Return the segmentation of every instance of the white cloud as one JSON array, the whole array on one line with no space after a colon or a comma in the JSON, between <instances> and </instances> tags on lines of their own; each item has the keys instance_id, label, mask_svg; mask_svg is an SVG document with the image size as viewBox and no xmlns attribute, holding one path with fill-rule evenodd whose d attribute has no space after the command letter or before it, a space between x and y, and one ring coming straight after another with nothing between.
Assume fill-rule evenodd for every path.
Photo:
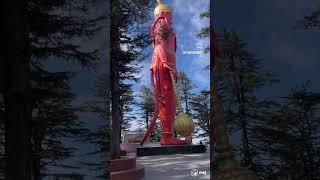
<instances>
[{"instance_id":1,"label":"white cloud","mask_svg":"<svg viewBox=\"0 0 320 180\"><path fill-rule=\"evenodd\" d=\"M173 1L173 7L174 13L173 15L177 17L180 20L184 22L189 22L192 27L187 29L193 29L196 31L198 31L209 24L209 20L207 19L200 19L200 15L201 13L206 11L209 7L209 0L197 0L195 4L195 0L183 0L185 1L179 0ZM175 25L180 23L179 21L174 23L176 24ZM185 31L186 29L187 28L182 29Z\"/></svg>"}]
</instances>

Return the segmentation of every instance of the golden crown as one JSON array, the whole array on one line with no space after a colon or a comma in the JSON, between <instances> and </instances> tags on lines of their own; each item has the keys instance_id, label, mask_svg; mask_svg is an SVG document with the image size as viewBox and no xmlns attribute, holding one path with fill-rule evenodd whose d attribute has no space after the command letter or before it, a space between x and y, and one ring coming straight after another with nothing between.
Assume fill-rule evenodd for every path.
<instances>
[{"instance_id":1,"label":"golden crown","mask_svg":"<svg viewBox=\"0 0 320 180\"><path fill-rule=\"evenodd\" d=\"M173 11L171 7L165 4L160 0L157 0L158 5L157 6L154 11L154 16L156 16L161 12L171 12Z\"/></svg>"}]
</instances>

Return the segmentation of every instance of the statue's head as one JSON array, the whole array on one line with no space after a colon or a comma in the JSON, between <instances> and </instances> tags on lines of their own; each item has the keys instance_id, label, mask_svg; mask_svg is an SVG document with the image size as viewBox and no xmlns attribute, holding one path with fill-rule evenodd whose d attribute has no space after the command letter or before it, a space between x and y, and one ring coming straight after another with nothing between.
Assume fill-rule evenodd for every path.
<instances>
[{"instance_id":1,"label":"statue's head","mask_svg":"<svg viewBox=\"0 0 320 180\"><path fill-rule=\"evenodd\" d=\"M167 20L170 21L171 24L172 19L172 15L173 9L169 6L165 4L160 0L157 0L158 5L157 6L154 11L154 15L156 18L158 14L159 15L161 12L165 17L166 15Z\"/></svg>"}]
</instances>

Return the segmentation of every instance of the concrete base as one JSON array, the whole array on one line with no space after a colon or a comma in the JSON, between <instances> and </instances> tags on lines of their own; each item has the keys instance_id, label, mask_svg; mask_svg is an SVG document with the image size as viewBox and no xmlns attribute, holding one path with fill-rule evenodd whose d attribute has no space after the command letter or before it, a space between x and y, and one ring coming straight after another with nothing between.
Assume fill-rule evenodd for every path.
<instances>
[{"instance_id":1,"label":"concrete base","mask_svg":"<svg viewBox=\"0 0 320 180\"><path fill-rule=\"evenodd\" d=\"M162 146L159 144L160 145L156 145L148 146L149 145L138 147L137 150L137 156L151 156L162 155L181 154L186 154L201 153L205 153L206 151L205 145L188 145L170 146Z\"/></svg>"},{"instance_id":2,"label":"concrete base","mask_svg":"<svg viewBox=\"0 0 320 180\"><path fill-rule=\"evenodd\" d=\"M205 152L207 153L185 154L163 155L155 156L145 156L137 157L137 163L145 167L145 175L144 180L210 180L210 152ZM192 176L191 173L192 169L198 170L200 173L196 176Z\"/></svg>"}]
</instances>

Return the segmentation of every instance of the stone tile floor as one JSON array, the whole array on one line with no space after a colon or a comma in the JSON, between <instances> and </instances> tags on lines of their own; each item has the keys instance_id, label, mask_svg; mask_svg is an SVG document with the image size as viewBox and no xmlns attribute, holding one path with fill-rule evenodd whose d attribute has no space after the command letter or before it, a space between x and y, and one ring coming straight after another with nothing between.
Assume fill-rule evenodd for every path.
<instances>
[{"instance_id":1,"label":"stone tile floor","mask_svg":"<svg viewBox=\"0 0 320 180\"><path fill-rule=\"evenodd\" d=\"M208 151L206 153L188 154L165 155L155 156L149 156L137 157L137 165L143 165L145 168L145 176L144 180L191 180L206 179L210 179L209 168L210 170L210 155ZM194 175L192 177L192 171Z\"/></svg>"}]
</instances>

